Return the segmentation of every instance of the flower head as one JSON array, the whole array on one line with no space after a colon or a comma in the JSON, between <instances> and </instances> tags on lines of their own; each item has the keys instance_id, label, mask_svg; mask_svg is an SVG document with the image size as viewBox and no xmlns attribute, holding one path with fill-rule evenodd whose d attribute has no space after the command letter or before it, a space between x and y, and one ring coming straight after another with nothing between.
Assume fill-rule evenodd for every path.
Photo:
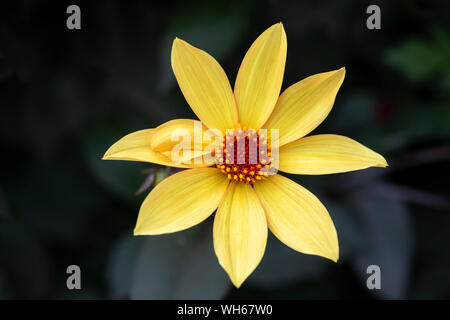
<instances>
[{"instance_id":1,"label":"flower head","mask_svg":"<svg viewBox=\"0 0 450 320\"><path fill-rule=\"evenodd\" d=\"M313 75L289 87L280 95L288 45L282 23L272 26L259 36L247 52L240 67L233 90L224 71L213 57L182 40L175 38L172 49L172 68L184 97L201 122L188 119L172 120L156 128L137 131L122 138L105 153L104 159L142 161L187 169L166 178L151 191L141 206L134 235L154 235L175 232L189 228L203 221L217 209L213 228L214 248L220 264L225 269L234 285L238 288L258 265L265 251L268 229L280 240L293 249L302 253L318 255L336 261L340 255L335 227L324 205L308 190L276 172L313 175L337 173L363 169L373 166L386 167L387 163L382 156L347 137L329 134L306 136L320 124L330 112L345 75L345 68ZM176 138L178 133L183 132L182 143Z\"/></svg>"}]
</instances>

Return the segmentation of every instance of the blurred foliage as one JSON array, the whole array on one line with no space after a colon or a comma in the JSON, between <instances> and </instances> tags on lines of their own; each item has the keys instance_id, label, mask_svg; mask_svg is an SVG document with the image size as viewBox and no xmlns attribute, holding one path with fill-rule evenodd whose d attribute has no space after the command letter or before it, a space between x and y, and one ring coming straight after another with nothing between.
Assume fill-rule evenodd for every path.
<instances>
[{"instance_id":1,"label":"blurred foliage","mask_svg":"<svg viewBox=\"0 0 450 320\"><path fill-rule=\"evenodd\" d=\"M412 81L419 82L436 78L442 81L443 89L450 89L450 80L449 76L450 72L450 36L443 30L435 30L432 35L431 39L415 38L411 38L389 51L386 55L387 62L392 68L396 68Z\"/></svg>"},{"instance_id":2,"label":"blurred foliage","mask_svg":"<svg viewBox=\"0 0 450 320\"><path fill-rule=\"evenodd\" d=\"M245 1L211 2L202 1L148 2L78 1L82 12L82 31L68 31L65 26L67 1L22 1L4 4L0 16L0 140L3 155L0 176L0 299L26 298L67 299L169 299L270 298L274 299L375 298L389 299L408 298L450 298L450 243L449 186L445 177L450 174L450 52L449 3L444 1L376 1L382 12L382 29L370 31L365 25L367 1L354 1L349 4L326 1ZM288 55L283 89L309 75L346 66L348 74L330 115L314 133L335 133L349 136L385 155L390 165L384 170L373 168L359 172L321 176L289 176L316 194L328 208L338 231L341 255L337 265L319 257L296 253L269 234L266 253L260 265L239 290L233 287L215 257L212 242L212 217L194 228L171 235L134 237L132 233L141 202L152 187L175 170L143 163L101 161L102 156L109 146L127 133L154 126L174 118L194 118L177 85L170 67L170 45L176 35L214 55L221 63L233 84L241 61L251 42L270 25L282 20L288 35ZM82 291L66 290L66 267L72 264L80 265L82 272ZM366 290L366 267L371 264L381 265L382 290Z\"/></svg>"},{"instance_id":3,"label":"blurred foliage","mask_svg":"<svg viewBox=\"0 0 450 320\"><path fill-rule=\"evenodd\" d=\"M111 253L108 270L108 278L112 293L112 298L153 299L218 299L224 296L230 287L230 283L218 264L215 257L211 237L205 226L199 226L179 233L154 238L144 237L134 237L129 234L120 239ZM157 275L156 277L148 275Z\"/></svg>"}]
</instances>

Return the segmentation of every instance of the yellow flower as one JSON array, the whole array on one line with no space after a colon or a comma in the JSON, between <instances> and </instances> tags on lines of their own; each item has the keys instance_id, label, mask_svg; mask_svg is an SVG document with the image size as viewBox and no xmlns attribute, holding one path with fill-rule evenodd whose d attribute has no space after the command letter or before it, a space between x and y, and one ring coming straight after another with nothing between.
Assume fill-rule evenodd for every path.
<instances>
[{"instance_id":1,"label":"yellow flower","mask_svg":"<svg viewBox=\"0 0 450 320\"><path fill-rule=\"evenodd\" d=\"M152 190L141 206L134 235L154 235L175 232L189 228L203 221L217 209L213 228L214 248L220 264L225 269L234 285L238 288L258 265L265 251L268 229L281 241L296 251L322 256L336 262L339 255L338 239L334 225L325 207L311 192L284 176L262 171L276 166L282 172L298 174L327 174L352 171L372 167L386 167L387 163L381 155L344 136L328 134L305 137L323 121L330 111L345 75L345 68L314 75L292 85L279 96L284 72L287 48L286 36L282 23L272 26L259 36L247 52L240 67L233 91L225 73L216 60L205 52L179 39L174 40L172 50L172 68L185 99L201 121L200 133L205 134L209 128L216 128L223 142L224 149L215 153L215 167L203 159L205 143L188 143L189 152L183 152L181 159L197 161L180 163L172 160L171 152L177 142L171 140L174 130L182 129L194 137L196 120L182 119L172 120L156 128L138 131L123 137L106 152L103 159L142 161L183 168L188 168L165 179ZM274 148L271 134L263 140L263 129L279 129L278 148ZM245 141L244 149L227 150L228 142L232 146L239 141ZM258 141L253 151L248 148L251 141ZM276 161L270 154L275 151L279 153ZM256 162L248 161L253 156Z\"/></svg>"}]
</instances>

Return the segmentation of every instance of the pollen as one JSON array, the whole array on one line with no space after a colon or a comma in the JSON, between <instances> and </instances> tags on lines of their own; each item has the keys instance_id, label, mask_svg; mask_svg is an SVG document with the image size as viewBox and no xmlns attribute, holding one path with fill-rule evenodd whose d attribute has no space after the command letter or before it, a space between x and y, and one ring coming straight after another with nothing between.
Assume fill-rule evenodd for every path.
<instances>
[{"instance_id":1,"label":"pollen","mask_svg":"<svg viewBox=\"0 0 450 320\"><path fill-rule=\"evenodd\" d=\"M215 158L217 168L227 175L229 180L243 182L247 184L252 184L267 177L269 172L272 167L271 151L271 147L266 135L259 131L252 129L245 130L241 129L235 130L227 130L227 133L219 147L221 150L216 149Z\"/></svg>"}]
</instances>

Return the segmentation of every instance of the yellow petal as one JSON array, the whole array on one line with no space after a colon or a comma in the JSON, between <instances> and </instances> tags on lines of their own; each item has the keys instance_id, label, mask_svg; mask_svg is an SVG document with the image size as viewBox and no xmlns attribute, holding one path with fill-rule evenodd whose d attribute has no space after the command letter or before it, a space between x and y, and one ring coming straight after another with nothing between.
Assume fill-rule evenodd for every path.
<instances>
[{"instance_id":1,"label":"yellow petal","mask_svg":"<svg viewBox=\"0 0 450 320\"><path fill-rule=\"evenodd\" d=\"M206 127L220 129L224 134L226 130L234 128L238 121L238 117L237 110L231 86L224 71L215 59L205 52L192 46L186 42L177 38L173 43L171 60L173 70L182 93L194 112Z\"/></svg>"},{"instance_id":2,"label":"yellow petal","mask_svg":"<svg viewBox=\"0 0 450 320\"><path fill-rule=\"evenodd\" d=\"M208 166L206 163L196 163L192 162L191 164L175 163L170 158L163 154L152 150L150 146L154 136L154 129L145 129L126 135L110 147L102 158L104 160L118 160L137 161L154 163L173 167L186 168Z\"/></svg>"},{"instance_id":3,"label":"yellow petal","mask_svg":"<svg viewBox=\"0 0 450 320\"><path fill-rule=\"evenodd\" d=\"M172 163L188 165L191 164L196 164L192 167L201 167L210 166L215 164L214 158L210 155L210 151L204 150L206 151L200 150L192 150L188 149L186 150L180 149L180 150L176 149L173 151L168 151L161 153L174 162ZM210 161L208 164L206 161L206 156L210 156Z\"/></svg>"},{"instance_id":4,"label":"yellow petal","mask_svg":"<svg viewBox=\"0 0 450 320\"><path fill-rule=\"evenodd\" d=\"M153 151L163 152L172 150L174 146L184 141L182 139L187 139L191 150L203 150L203 146L209 145L209 142L203 142L203 134L207 129L202 125L201 121L188 119L175 119L162 124L155 129L153 138L151 143L151 147Z\"/></svg>"},{"instance_id":5,"label":"yellow petal","mask_svg":"<svg viewBox=\"0 0 450 320\"><path fill-rule=\"evenodd\" d=\"M281 241L293 249L302 253L318 255L332 260L336 262L338 260L339 250L336 231L333 223L326 209L318 199L310 192L298 184L287 178L277 174L254 184L255 191L265 210L269 228L275 235Z\"/></svg>"},{"instance_id":6,"label":"yellow petal","mask_svg":"<svg viewBox=\"0 0 450 320\"><path fill-rule=\"evenodd\" d=\"M214 237L214 248L220 264L225 269L234 285L239 288L244 281L253 271L259 263L263 256L265 249L267 238L267 225L264 211L252 187L249 185L237 182L230 184L225 197L218 210L215 218L213 231Z\"/></svg>"},{"instance_id":7,"label":"yellow petal","mask_svg":"<svg viewBox=\"0 0 450 320\"><path fill-rule=\"evenodd\" d=\"M152 150L160 152L176 163L182 163L186 164L191 163L203 163L206 167L206 156L211 154L211 150L206 148L212 144L210 135L214 134L209 129L209 131L202 125L201 121L188 119L176 119L167 122L159 126L154 130L151 145ZM220 132L216 132L218 141L222 141L222 136Z\"/></svg>"},{"instance_id":8,"label":"yellow petal","mask_svg":"<svg viewBox=\"0 0 450 320\"><path fill-rule=\"evenodd\" d=\"M257 38L248 51L245 56L240 67L236 80L234 90L239 113L239 118L241 125L248 128L259 129L269 117L275 105L280 93L284 72L287 49L287 44L286 35L282 24L279 23L272 26L264 32Z\"/></svg>"},{"instance_id":9,"label":"yellow petal","mask_svg":"<svg viewBox=\"0 0 450 320\"><path fill-rule=\"evenodd\" d=\"M119 160L138 161L155 163L165 165L170 165L173 163L165 156L150 149L151 141L154 129L145 129L127 135L122 138L111 146L106 152L103 157L103 160Z\"/></svg>"},{"instance_id":10,"label":"yellow petal","mask_svg":"<svg viewBox=\"0 0 450 320\"><path fill-rule=\"evenodd\" d=\"M383 156L377 153L357 142L347 137L338 135L326 134L306 137L283 146L279 151L279 170L290 173L299 174L327 174L345 172L363 169L374 166L379 167L386 167L387 163Z\"/></svg>"},{"instance_id":11,"label":"yellow petal","mask_svg":"<svg viewBox=\"0 0 450 320\"><path fill-rule=\"evenodd\" d=\"M191 227L205 220L218 206L225 193L228 183L227 177L217 169L213 168L200 168L182 171L166 178L153 189L144 201L141 207L134 233L136 235L152 235L170 233L186 229Z\"/></svg>"},{"instance_id":12,"label":"yellow petal","mask_svg":"<svg viewBox=\"0 0 450 320\"><path fill-rule=\"evenodd\" d=\"M311 76L291 86L285 90L279 98L273 112L264 127L268 129L279 129L279 146L298 139L306 135L316 128L328 115L334 103L336 95L345 77L345 67L338 70L322 73Z\"/></svg>"}]
</instances>

